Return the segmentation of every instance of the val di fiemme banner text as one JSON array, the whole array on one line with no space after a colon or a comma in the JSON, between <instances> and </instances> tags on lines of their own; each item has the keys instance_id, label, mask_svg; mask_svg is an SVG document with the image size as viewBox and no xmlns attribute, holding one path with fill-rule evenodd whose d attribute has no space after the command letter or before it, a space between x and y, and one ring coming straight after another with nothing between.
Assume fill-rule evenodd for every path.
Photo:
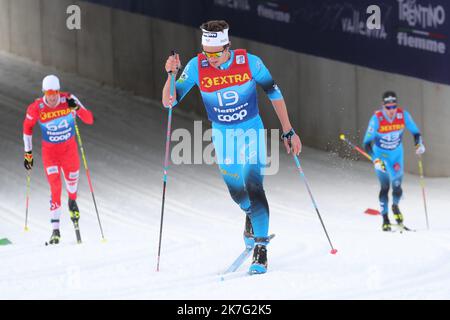
<instances>
[{"instance_id":1,"label":"val di fiemme banner text","mask_svg":"<svg viewBox=\"0 0 450 320\"><path fill-rule=\"evenodd\" d=\"M402 74L440 83L450 84L449 25L447 16L450 12L450 1L446 0L297 0L288 1L228 0L191 1L175 0L168 2L153 0L86 0L91 2L196 27L206 20L216 18L227 20L231 26L230 34L300 52L394 73ZM381 13L381 25L379 29L369 30L366 25L368 17L367 8L374 4L378 5Z\"/></svg>"}]
</instances>

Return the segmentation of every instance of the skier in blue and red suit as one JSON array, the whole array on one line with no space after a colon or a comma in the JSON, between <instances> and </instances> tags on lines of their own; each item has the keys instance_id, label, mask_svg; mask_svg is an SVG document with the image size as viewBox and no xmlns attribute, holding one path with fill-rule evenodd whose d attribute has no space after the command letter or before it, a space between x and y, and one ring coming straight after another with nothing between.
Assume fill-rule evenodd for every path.
<instances>
[{"instance_id":1,"label":"skier in blue and red suit","mask_svg":"<svg viewBox=\"0 0 450 320\"><path fill-rule=\"evenodd\" d=\"M374 114L370 120L369 125L364 140L364 147L368 154L372 156L376 174L381 185L381 189L379 198L383 220L382 227L383 231L391 231L391 225L388 215L388 206L389 202L388 195L391 183L393 191L393 202L392 209L396 222L403 227L403 216L399 208L399 203L402 196L402 181L404 173L404 153L402 140L405 129L408 129L414 137L417 155L422 155L425 151L425 147L423 143L421 134L410 113L398 106L396 93L389 91L383 94L383 107Z\"/></svg>"},{"instance_id":2,"label":"skier in blue and red suit","mask_svg":"<svg viewBox=\"0 0 450 320\"><path fill-rule=\"evenodd\" d=\"M76 201L77 195L80 163L75 135L75 121L76 117L80 118L84 123L92 125L94 121L92 112L85 108L77 97L70 93L60 91L60 81L55 75L49 75L43 79L42 90L44 95L33 102L27 109L26 116L23 123L23 134L25 154L24 159L24 165L27 170L32 170L34 162L32 151L33 147L32 143L33 129L38 123L42 133L42 157L44 168L51 191L50 206L51 223L53 230L49 244L58 244L60 240L60 218L62 213L61 202L62 185L61 176L65 179L69 200L69 212L72 220L78 222L80 214Z\"/></svg>"},{"instance_id":3,"label":"skier in blue and red suit","mask_svg":"<svg viewBox=\"0 0 450 320\"><path fill-rule=\"evenodd\" d=\"M202 52L189 61L176 84L176 93L171 102L170 97L170 75L167 80L164 88L162 101L164 106L177 105L195 84L199 87L209 119L212 123L213 132L212 137L220 170L232 198L246 214L244 238L247 248L254 248L252 264L249 273L265 273L267 269L267 245L269 241L269 208L263 185L264 168L266 164L266 149L263 123L259 115L256 85L260 85L271 101L283 129L283 139L287 152L300 153L302 145L299 137L292 128L284 99L280 90L260 58L242 49L231 50L228 34L229 27L226 21L208 21L202 25ZM176 73L181 65L179 55L168 57L165 67L166 71Z\"/></svg>"}]
</instances>

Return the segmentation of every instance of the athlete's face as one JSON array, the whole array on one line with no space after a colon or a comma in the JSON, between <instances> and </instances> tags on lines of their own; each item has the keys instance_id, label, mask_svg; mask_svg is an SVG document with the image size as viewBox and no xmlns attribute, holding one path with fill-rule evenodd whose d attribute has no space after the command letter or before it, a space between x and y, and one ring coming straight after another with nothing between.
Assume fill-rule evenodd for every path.
<instances>
[{"instance_id":1,"label":"athlete's face","mask_svg":"<svg viewBox=\"0 0 450 320\"><path fill-rule=\"evenodd\" d=\"M230 56L229 47L225 48L225 50L223 46L203 46L203 52L206 56L208 60L208 61L213 67L218 68L224 63L228 61Z\"/></svg>"},{"instance_id":2,"label":"athlete's face","mask_svg":"<svg viewBox=\"0 0 450 320\"><path fill-rule=\"evenodd\" d=\"M46 101L49 107L53 107L52 108L57 106L59 99L59 92L46 92L45 95Z\"/></svg>"},{"instance_id":3,"label":"athlete's face","mask_svg":"<svg viewBox=\"0 0 450 320\"><path fill-rule=\"evenodd\" d=\"M393 118L395 115L397 111L397 104L395 103L387 103L389 104L384 104L384 109L387 115L391 118Z\"/></svg>"}]
</instances>

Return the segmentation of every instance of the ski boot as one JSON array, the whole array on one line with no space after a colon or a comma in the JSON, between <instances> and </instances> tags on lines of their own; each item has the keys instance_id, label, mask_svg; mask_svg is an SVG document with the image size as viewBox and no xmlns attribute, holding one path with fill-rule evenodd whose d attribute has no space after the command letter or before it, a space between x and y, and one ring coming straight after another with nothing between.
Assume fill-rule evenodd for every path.
<instances>
[{"instance_id":1,"label":"ski boot","mask_svg":"<svg viewBox=\"0 0 450 320\"><path fill-rule=\"evenodd\" d=\"M246 215L245 228L243 235L244 241L246 248L251 249L255 246L255 240L253 232L253 228L251 222L251 221L248 215Z\"/></svg>"},{"instance_id":2,"label":"ski boot","mask_svg":"<svg viewBox=\"0 0 450 320\"><path fill-rule=\"evenodd\" d=\"M391 226L391 224L387 214L385 215L383 215L383 219L382 230L387 232L388 231L392 231Z\"/></svg>"},{"instance_id":3,"label":"ski boot","mask_svg":"<svg viewBox=\"0 0 450 320\"><path fill-rule=\"evenodd\" d=\"M401 213L399 208L398 205L394 204L392 206L392 210L394 214L394 217L396 221L399 225L403 225L404 218L403 217L402 213Z\"/></svg>"},{"instance_id":4,"label":"ski boot","mask_svg":"<svg viewBox=\"0 0 450 320\"><path fill-rule=\"evenodd\" d=\"M267 244L269 243L262 243L260 242L255 245L252 263L249 269L249 274L253 275L254 274L263 274L267 272L267 265L268 267L267 258Z\"/></svg>"},{"instance_id":5,"label":"ski boot","mask_svg":"<svg viewBox=\"0 0 450 320\"><path fill-rule=\"evenodd\" d=\"M79 226L80 213L76 202L77 201L69 199L69 209L70 217L73 223L75 230L77 241L78 245L79 244L82 242L81 237Z\"/></svg>"},{"instance_id":6,"label":"ski boot","mask_svg":"<svg viewBox=\"0 0 450 320\"><path fill-rule=\"evenodd\" d=\"M60 240L60 233L59 229L54 229L50 239L49 244L52 245L59 244Z\"/></svg>"},{"instance_id":7,"label":"ski boot","mask_svg":"<svg viewBox=\"0 0 450 320\"><path fill-rule=\"evenodd\" d=\"M74 200L69 199L69 211L71 220L75 223L75 221L78 222L80 218L80 214L76 201Z\"/></svg>"}]
</instances>

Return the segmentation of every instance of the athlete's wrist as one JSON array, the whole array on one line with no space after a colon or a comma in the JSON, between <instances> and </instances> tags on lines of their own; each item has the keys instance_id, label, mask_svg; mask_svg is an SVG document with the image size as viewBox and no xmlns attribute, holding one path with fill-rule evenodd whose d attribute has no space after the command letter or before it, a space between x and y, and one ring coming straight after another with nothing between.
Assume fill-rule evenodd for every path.
<instances>
[{"instance_id":1,"label":"athlete's wrist","mask_svg":"<svg viewBox=\"0 0 450 320\"><path fill-rule=\"evenodd\" d=\"M295 134L295 132L293 128L291 126L290 128L286 130L284 128L283 131L282 137L286 136L287 135L291 135Z\"/></svg>"},{"instance_id":2,"label":"athlete's wrist","mask_svg":"<svg viewBox=\"0 0 450 320\"><path fill-rule=\"evenodd\" d=\"M281 136L282 140L287 139L289 142L292 138L292 137L296 135L296 134L293 128L292 128L288 130L283 132L283 134Z\"/></svg>"}]
</instances>

